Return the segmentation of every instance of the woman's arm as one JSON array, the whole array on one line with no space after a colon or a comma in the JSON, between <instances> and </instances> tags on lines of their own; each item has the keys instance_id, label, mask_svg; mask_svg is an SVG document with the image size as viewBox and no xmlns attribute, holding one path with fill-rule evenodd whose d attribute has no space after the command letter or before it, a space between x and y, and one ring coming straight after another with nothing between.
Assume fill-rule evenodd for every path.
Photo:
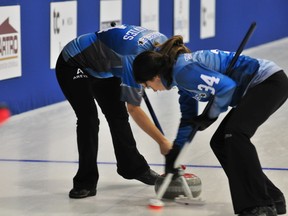
<instances>
[{"instance_id":1,"label":"woman's arm","mask_svg":"<svg viewBox=\"0 0 288 216\"><path fill-rule=\"evenodd\" d=\"M166 138L154 124L140 106L137 106L127 103L127 108L129 113L132 117L138 126L144 131L159 144L161 154L166 155L172 147L172 145L170 141Z\"/></svg>"}]
</instances>

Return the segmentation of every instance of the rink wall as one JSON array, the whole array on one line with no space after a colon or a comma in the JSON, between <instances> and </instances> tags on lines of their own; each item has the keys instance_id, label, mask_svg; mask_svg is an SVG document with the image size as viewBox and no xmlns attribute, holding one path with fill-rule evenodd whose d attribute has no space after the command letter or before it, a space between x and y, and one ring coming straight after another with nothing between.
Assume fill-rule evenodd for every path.
<instances>
[{"instance_id":1,"label":"rink wall","mask_svg":"<svg viewBox=\"0 0 288 216\"><path fill-rule=\"evenodd\" d=\"M21 15L21 47L22 59L21 63L22 75L19 77L0 80L0 102L4 102L10 107L13 114L17 114L62 101L65 99L60 90L55 77L54 69L50 69L50 2L59 2L61 1L41 0L0 0L0 7L12 5L20 5ZM282 38L288 37L288 15L287 11L288 5L288 1L286 0L216 0L216 24L215 37L200 40L200 0L190 0L190 41L188 45L192 50L203 49L211 49L215 48L227 50L235 50L240 42L251 22L256 20L257 26L255 33L246 48L255 46ZM77 35L95 31L99 28L100 0L77 0ZM173 0L160 0L160 31L168 36L173 36ZM122 0L122 23L140 25L140 0ZM5 20L0 20L0 24L4 21Z\"/></svg>"}]
</instances>

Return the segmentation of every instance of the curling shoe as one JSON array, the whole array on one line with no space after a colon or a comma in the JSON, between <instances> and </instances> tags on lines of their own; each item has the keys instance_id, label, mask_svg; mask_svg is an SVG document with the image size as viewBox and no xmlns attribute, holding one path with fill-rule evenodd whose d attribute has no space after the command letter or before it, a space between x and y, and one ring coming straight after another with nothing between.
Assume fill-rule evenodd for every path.
<instances>
[{"instance_id":1,"label":"curling shoe","mask_svg":"<svg viewBox=\"0 0 288 216\"><path fill-rule=\"evenodd\" d=\"M160 175L151 169L149 167L148 171L147 171L143 174L136 178L135 179L144 183L148 185L155 185L155 183L158 177L160 177Z\"/></svg>"},{"instance_id":2,"label":"curling shoe","mask_svg":"<svg viewBox=\"0 0 288 216\"><path fill-rule=\"evenodd\" d=\"M240 216L277 216L276 208L273 206L264 206L262 207L253 207L245 210L239 214L237 215Z\"/></svg>"},{"instance_id":3,"label":"curling shoe","mask_svg":"<svg viewBox=\"0 0 288 216\"><path fill-rule=\"evenodd\" d=\"M278 215L286 214L286 203L284 195L281 195L278 199L274 200L274 204Z\"/></svg>"},{"instance_id":4,"label":"curling shoe","mask_svg":"<svg viewBox=\"0 0 288 216\"><path fill-rule=\"evenodd\" d=\"M71 198L78 199L85 198L91 196L95 196L97 191L96 189L90 189L92 190L85 189L81 189L73 188L69 193L69 197Z\"/></svg>"}]
</instances>

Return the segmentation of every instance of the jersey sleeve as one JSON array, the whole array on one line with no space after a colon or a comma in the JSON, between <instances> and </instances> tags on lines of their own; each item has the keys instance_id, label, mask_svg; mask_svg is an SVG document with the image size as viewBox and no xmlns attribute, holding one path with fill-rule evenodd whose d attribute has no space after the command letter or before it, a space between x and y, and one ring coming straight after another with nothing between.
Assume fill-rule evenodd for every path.
<instances>
[{"instance_id":1,"label":"jersey sleeve","mask_svg":"<svg viewBox=\"0 0 288 216\"><path fill-rule=\"evenodd\" d=\"M155 44L160 43L160 44L167 40L167 37L161 33L145 29L141 27L141 33L140 33L130 41L130 45L134 49L130 49L130 53L122 56L122 61L123 69L121 89L121 100L136 106L140 106L142 99L143 94L143 90L142 86L135 81L133 74L133 68L132 70L133 61L137 55L144 51L151 50L155 49Z\"/></svg>"},{"instance_id":2,"label":"jersey sleeve","mask_svg":"<svg viewBox=\"0 0 288 216\"><path fill-rule=\"evenodd\" d=\"M179 96L179 102L180 106L181 116L180 122L178 130L177 135L174 141L174 144L179 146L183 146L188 139L189 136L193 129L191 124L187 122L193 117L198 115L198 101L193 98L184 91L180 89L179 90L178 92Z\"/></svg>"},{"instance_id":3,"label":"jersey sleeve","mask_svg":"<svg viewBox=\"0 0 288 216\"><path fill-rule=\"evenodd\" d=\"M176 138L175 137L174 144L181 147L187 142L190 135L193 129L192 125L187 121L198 114L198 101L208 101L214 95L213 103L208 113L210 118L214 118L218 117L220 113L227 110L231 100L236 85L234 81L228 77L218 72L212 70L197 62L195 62L187 65L177 72L175 77L175 81L179 89L180 98L179 99L181 114L181 119Z\"/></svg>"},{"instance_id":4,"label":"jersey sleeve","mask_svg":"<svg viewBox=\"0 0 288 216\"><path fill-rule=\"evenodd\" d=\"M133 59L134 61L135 56L126 56L122 58L123 62L123 71L122 75L121 92L121 100L128 103L136 106L140 106L142 100L143 90L142 86L136 82L133 75L132 65Z\"/></svg>"}]
</instances>

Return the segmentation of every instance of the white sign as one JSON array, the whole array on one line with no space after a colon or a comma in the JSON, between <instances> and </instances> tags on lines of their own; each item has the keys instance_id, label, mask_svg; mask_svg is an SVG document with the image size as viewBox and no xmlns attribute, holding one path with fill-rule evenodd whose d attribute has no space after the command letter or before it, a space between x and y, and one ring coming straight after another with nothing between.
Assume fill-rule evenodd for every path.
<instances>
[{"instance_id":1,"label":"white sign","mask_svg":"<svg viewBox=\"0 0 288 216\"><path fill-rule=\"evenodd\" d=\"M159 31L159 0L141 0L141 26L147 28L151 30Z\"/></svg>"},{"instance_id":2,"label":"white sign","mask_svg":"<svg viewBox=\"0 0 288 216\"><path fill-rule=\"evenodd\" d=\"M201 0L201 7L200 30L200 38L203 39L213 37L215 36L215 12L216 14L215 7L215 0Z\"/></svg>"},{"instance_id":3,"label":"white sign","mask_svg":"<svg viewBox=\"0 0 288 216\"><path fill-rule=\"evenodd\" d=\"M115 25L119 25L122 24L122 0L101 0L100 3L100 30L102 30L111 27L111 23L114 22Z\"/></svg>"},{"instance_id":4,"label":"white sign","mask_svg":"<svg viewBox=\"0 0 288 216\"><path fill-rule=\"evenodd\" d=\"M183 37L184 43L188 43L189 41L189 18L190 14L189 5L189 0L174 0L174 35L182 35Z\"/></svg>"},{"instance_id":5,"label":"white sign","mask_svg":"<svg viewBox=\"0 0 288 216\"><path fill-rule=\"evenodd\" d=\"M2 80L21 76L21 30L20 25L21 27L20 16L20 6L18 5L16 6L6 6L0 7L0 80Z\"/></svg>"},{"instance_id":6,"label":"white sign","mask_svg":"<svg viewBox=\"0 0 288 216\"><path fill-rule=\"evenodd\" d=\"M67 1L63 2L52 2L50 5L50 67L51 69L55 68L55 65L58 57L63 48L68 42L77 37L77 1Z\"/></svg>"}]
</instances>

